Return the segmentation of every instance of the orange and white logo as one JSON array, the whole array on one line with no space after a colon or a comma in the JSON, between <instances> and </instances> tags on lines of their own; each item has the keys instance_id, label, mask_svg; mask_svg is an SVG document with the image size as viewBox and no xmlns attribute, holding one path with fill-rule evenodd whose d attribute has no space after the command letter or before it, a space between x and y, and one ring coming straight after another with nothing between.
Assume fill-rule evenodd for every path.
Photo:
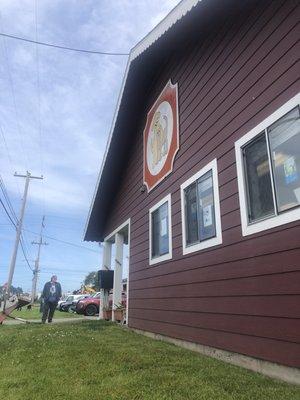
<instances>
[{"instance_id":1,"label":"orange and white logo","mask_svg":"<svg viewBox=\"0 0 300 400\"><path fill-rule=\"evenodd\" d=\"M163 90L147 115L147 120L144 132L144 184L147 186L148 192L161 182L166 176L172 172L174 159L179 147L178 107L178 101L177 84L173 85L170 80Z\"/></svg>"}]
</instances>

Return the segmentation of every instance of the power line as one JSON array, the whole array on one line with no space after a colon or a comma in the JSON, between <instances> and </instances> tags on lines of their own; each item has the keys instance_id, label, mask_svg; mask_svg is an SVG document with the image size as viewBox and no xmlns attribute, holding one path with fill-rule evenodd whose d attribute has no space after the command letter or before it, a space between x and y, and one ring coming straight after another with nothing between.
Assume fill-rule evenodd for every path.
<instances>
[{"instance_id":1,"label":"power line","mask_svg":"<svg viewBox=\"0 0 300 400\"><path fill-rule=\"evenodd\" d=\"M42 132L41 109L41 95L40 72L40 66L39 47L36 42L35 50L36 56L36 65L37 83L36 81L37 87L37 100L38 104L37 121L37 128L39 139L39 143L40 151L39 153L40 157L41 169L42 175L44 172L43 151ZM35 0L35 40L38 42L38 0ZM42 184L43 200L42 205L43 203L43 213L45 216L45 183L43 180Z\"/></svg>"},{"instance_id":2,"label":"power line","mask_svg":"<svg viewBox=\"0 0 300 400\"><path fill-rule=\"evenodd\" d=\"M12 159L8 146L7 142L5 137L4 130L1 124L0 125L0 129L2 137L9 161L12 168L12 170L14 170L13 165ZM19 184L18 186L18 182L16 182L20 198L21 198L21 194Z\"/></svg>"},{"instance_id":3,"label":"power line","mask_svg":"<svg viewBox=\"0 0 300 400\"><path fill-rule=\"evenodd\" d=\"M100 267L90 267L84 270L76 269L71 269L52 267L47 266L45 267L41 267L41 271L39 272L50 273L54 271L61 272L80 273L88 273L92 271L92 270L95 271L100 269ZM19 268L24 266L23 265L19 264L18 264L15 266ZM7 265L2 264L0 267L4 267Z\"/></svg>"},{"instance_id":4,"label":"power line","mask_svg":"<svg viewBox=\"0 0 300 400\"><path fill-rule=\"evenodd\" d=\"M20 239L20 243L23 254L26 262L29 268L30 268L32 272L33 270L29 263L26 252L25 252L23 240L22 236ZM17 227L15 223L12 219L6 207L1 198L0 197L0 202L2 205L4 209L4 210L12 224L15 228L16 230L17 228Z\"/></svg>"},{"instance_id":5,"label":"power line","mask_svg":"<svg viewBox=\"0 0 300 400\"><path fill-rule=\"evenodd\" d=\"M0 177L0 187L2 191L4 198L5 199L11 214L12 214L12 218L13 218L15 223L17 223L17 218L11 203L7 193L6 188L2 179L1 174Z\"/></svg>"},{"instance_id":6,"label":"power line","mask_svg":"<svg viewBox=\"0 0 300 400\"><path fill-rule=\"evenodd\" d=\"M12 167L12 160L9 149L7 143L6 139L5 138L4 131L2 126L0 123L0 129L3 140L7 153L9 161Z\"/></svg>"},{"instance_id":7,"label":"power line","mask_svg":"<svg viewBox=\"0 0 300 400\"><path fill-rule=\"evenodd\" d=\"M54 272L59 273L67 273L71 275L74 274L82 275L83 274L88 274L89 271L87 270L67 270L56 268L50 269L52 268L45 270L43 267L40 271L40 273L43 273L50 274Z\"/></svg>"},{"instance_id":8,"label":"power line","mask_svg":"<svg viewBox=\"0 0 300 400\"><path fill-rule=\"evenodd\" d=\"M9 34L4 33L0 33L0 36L21 41L27 42L39 45L66 50L84 53L95 54L103 55L116 56L127 56L130 54L128 53L109 52L92 50L82 49L76 48L59 45L51 43L43 42L35 40L28 39L21 37Z\"/></svg>"},{"instance_id":9,"label":"power line","mask_svg":"<svg viewBox=\"0 0 300 400\"><path fill-rule=\"evenodd\" d=\"M14 219L15 223L19 222L18 221L18 219L14 210L11 202L6 188L3 180L0 174L0 186L10 211Z\"/></svg>"},{"instance_id":10,"label":"power line","mask_svg":"<svg viewBox=\"0 0 300 400\"><path fill-rule=\"evenodd\" d=\"M99 251L91 249L84 246L73 243L55 238L47 235L42 235L45 237L52 240L59 242L76 247L82 248L89 251L96 253ZM1 198L0 197L0 201L8 217L15 228L16 228L16 225L12 219L6 207ZM22 228L22 231L25 231L33 234L38 235L38 233L32 231L24 228Z\"/></svg>"},{"instance_id":11,"label":"power line","mask_svg":"<svg viewBox=\"0 0 300 400\"><path fill-rule=\"evenodd\" d=\"M34 176L28 171L26 171L26 175L23 175L15 173L14 176L17 177L26 178L23 197L20 214L20 218L19 218L16 230L16 234L13 252L12 255L9 270L8 278L5 293L3 309L5 312L7 300L10 294L10 290L12 283L17 257L18 249L20 242L22 245L21 235L22 231L22 225L24 217L25 211L28 192L29 184L31 179L43 179L43 177ZM31 268L24 251L24 255L28 264L29 268Z\"/></svg>"},{"instance_id":12,"label":"power line","mask_svg":"<svg viewBox=\"0 0 300 400\"><path fill-rule=\"evenodd\" d=\"M17 216L15 212L9 197L8 193L1 175L0 176L0 186L7 204L11 214L11 217L13 220L15 228L17 228L18 220ZM23 244L27 252L30 253L29 249L28 251L27 242L26 244L27 239L25 234L25 232L23 237L23 233L21 233L21 239L23 240Z\"/></svg>"},{"instance_id":13,"label":"power line","mask_svg":"<svg viewBox=\"0 0 300 400\"><path fill-rule=\"evenodd\" d=\"M14 108L16 117L16 123L18 134L20 138L19 144L20 144L21 149L24 156L25 165L29 166L29 161L27 153L25 151L23 139L23 135L21 133L21 129L20 125L18 109L17 108L15 92L15 87L9 61L8 53L5 39L3 38L3 51L4 57L6 60L7 72L9 80L8 80L10 85L13 103ZM2 16L0 12L0 26L2 30L2 24Z\"/></svg>"},{"instance_id":14,"label":"power line","mask_svg":"<svg viewBox=\"0 0 300 400\"><path fill-rule=\"evenodd\" d=\"M84 246L70 242L58 239L47 235L42 235L46 238L69 245L76 247L82 248L89 251L96 253L98 253L98 251L96 250L94 250ZM24 228L21 230L29 232L33 234L38 235L38 233L32 231Z\"/></svg>"},{"instance_id":15,"label":"power line","mask_svg":"<svg viewBox=\"0 0 300 400\"><path fill-rule=\"evenodd\" d=\"M23 254L27 265L32 272L33 270L33 268L31 267L29 262L24 248L24 244L21 236L20 241L20 243Z\"/></svg>"},{"instance_id":16,"label":"power line","mask_svg":"<svg viewBox=\"0 0 300 400\"><path fill-rule=\"evenodd\" d=\"M16 224L15 223L11 217L7 209L6 208L6 207L1 198L0 197L0 202L2 205L6 214L14 227L16 228Z\"/></svg>"}]
</instances>

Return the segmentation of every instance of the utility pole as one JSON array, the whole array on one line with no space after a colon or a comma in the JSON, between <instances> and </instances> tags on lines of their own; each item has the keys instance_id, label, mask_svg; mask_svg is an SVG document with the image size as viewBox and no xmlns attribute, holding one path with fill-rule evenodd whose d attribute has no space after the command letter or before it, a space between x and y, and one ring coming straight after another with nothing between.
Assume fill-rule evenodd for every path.
<instances>
[{"instance_id":1,"label":"utility pole","mask_svg":"<svg viewBox=\"0 0 300 400\"><path fill-rule=\"evenodd\" d=\"M24 192L20 214L20 218L17 222L16 233L15 243L9 270L9 274L6 288L6 292L4 300L4 304L3 311L5 311L7 301L10 295L10 291L16 262L17 255L22 229L23 220L24 216L28 190L30 179L43 179L43 176L38 177L36 176L32 176L30 172L26 171L26 175L22 175L15 173L14 176L19 177L26 178Z\"/></svg>"},{"instance_id":2,"label":"utility pole","mask_svg":"<svg viewBox=\"0 0 300 400\"><path fill-rule=\"evenodd\" d=\"M35 261L35 267L33 273L32 285L31 298L31 304L33 304L36 296L36 291L37 283L39 268L40 254L40 250L42 245L48 245L48 243L44 242L43 243L42 235L42 231L45 226L44 225L45 216L43 216L41 227L40 236L39 242L34 242L33 240L32 244L34 244L38 245L38 253L37 258Z\"/></svg>"}]
</instances>

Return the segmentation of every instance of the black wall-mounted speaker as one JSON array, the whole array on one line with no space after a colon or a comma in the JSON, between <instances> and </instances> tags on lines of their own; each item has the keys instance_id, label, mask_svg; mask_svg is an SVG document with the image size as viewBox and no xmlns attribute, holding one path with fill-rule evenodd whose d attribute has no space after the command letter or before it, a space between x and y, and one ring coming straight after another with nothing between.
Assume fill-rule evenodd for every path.
<instances>
[{"instance_id":1,"label":"black wall-mounted speaker","mask_svg":"<svg viewBox=\"0 0 300 400\"><path fill-rule=\"evenodd\" d=\"M109 290L113 288L114 271L112 270L99 270L98 273L98 281L99 289L104 289Z\"/></svg>"}]
</instances>

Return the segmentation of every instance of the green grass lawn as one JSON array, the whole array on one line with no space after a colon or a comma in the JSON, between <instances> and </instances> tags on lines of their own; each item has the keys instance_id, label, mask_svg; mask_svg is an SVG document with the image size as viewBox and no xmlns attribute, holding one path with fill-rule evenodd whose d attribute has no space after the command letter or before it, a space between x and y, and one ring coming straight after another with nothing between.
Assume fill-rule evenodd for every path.
<instances>
[{"instance_id":1,"label":"green grass lawn","mask_svg":"<svg viewBox=\"0 0 300 400\"><path fill-rule=\"evenodd\" d=\"M226 400L232 399L239 400L295 400L300 398L300 388L273 380L252 372L192 352L167 343L156 341L124 329L112 323L100 321L85 321L74 323L51 325L34 324L30 325L0 326L0 399L11 400L54 400L58 399L69 400L81 399L106 400Z\"/></svg>"},{"instance_id":2,"label":"green grass lawn","mask_svg":"<svg viewBox=\"0 0 300 400\"><path fill-rule=\"evenodd\" d=\"M42 315L39 311L39 305L34 305L31 310L27 310L26 306L21 309L20 311L14 310L11 315L14 317L22 318L27 320L34 319L41 319ZM54 315L54 319L61 318L67 318L71 317L74 318L79 317L83 317L75 313L63 312L56 310Z\"/></svg>"}]
</instances>

